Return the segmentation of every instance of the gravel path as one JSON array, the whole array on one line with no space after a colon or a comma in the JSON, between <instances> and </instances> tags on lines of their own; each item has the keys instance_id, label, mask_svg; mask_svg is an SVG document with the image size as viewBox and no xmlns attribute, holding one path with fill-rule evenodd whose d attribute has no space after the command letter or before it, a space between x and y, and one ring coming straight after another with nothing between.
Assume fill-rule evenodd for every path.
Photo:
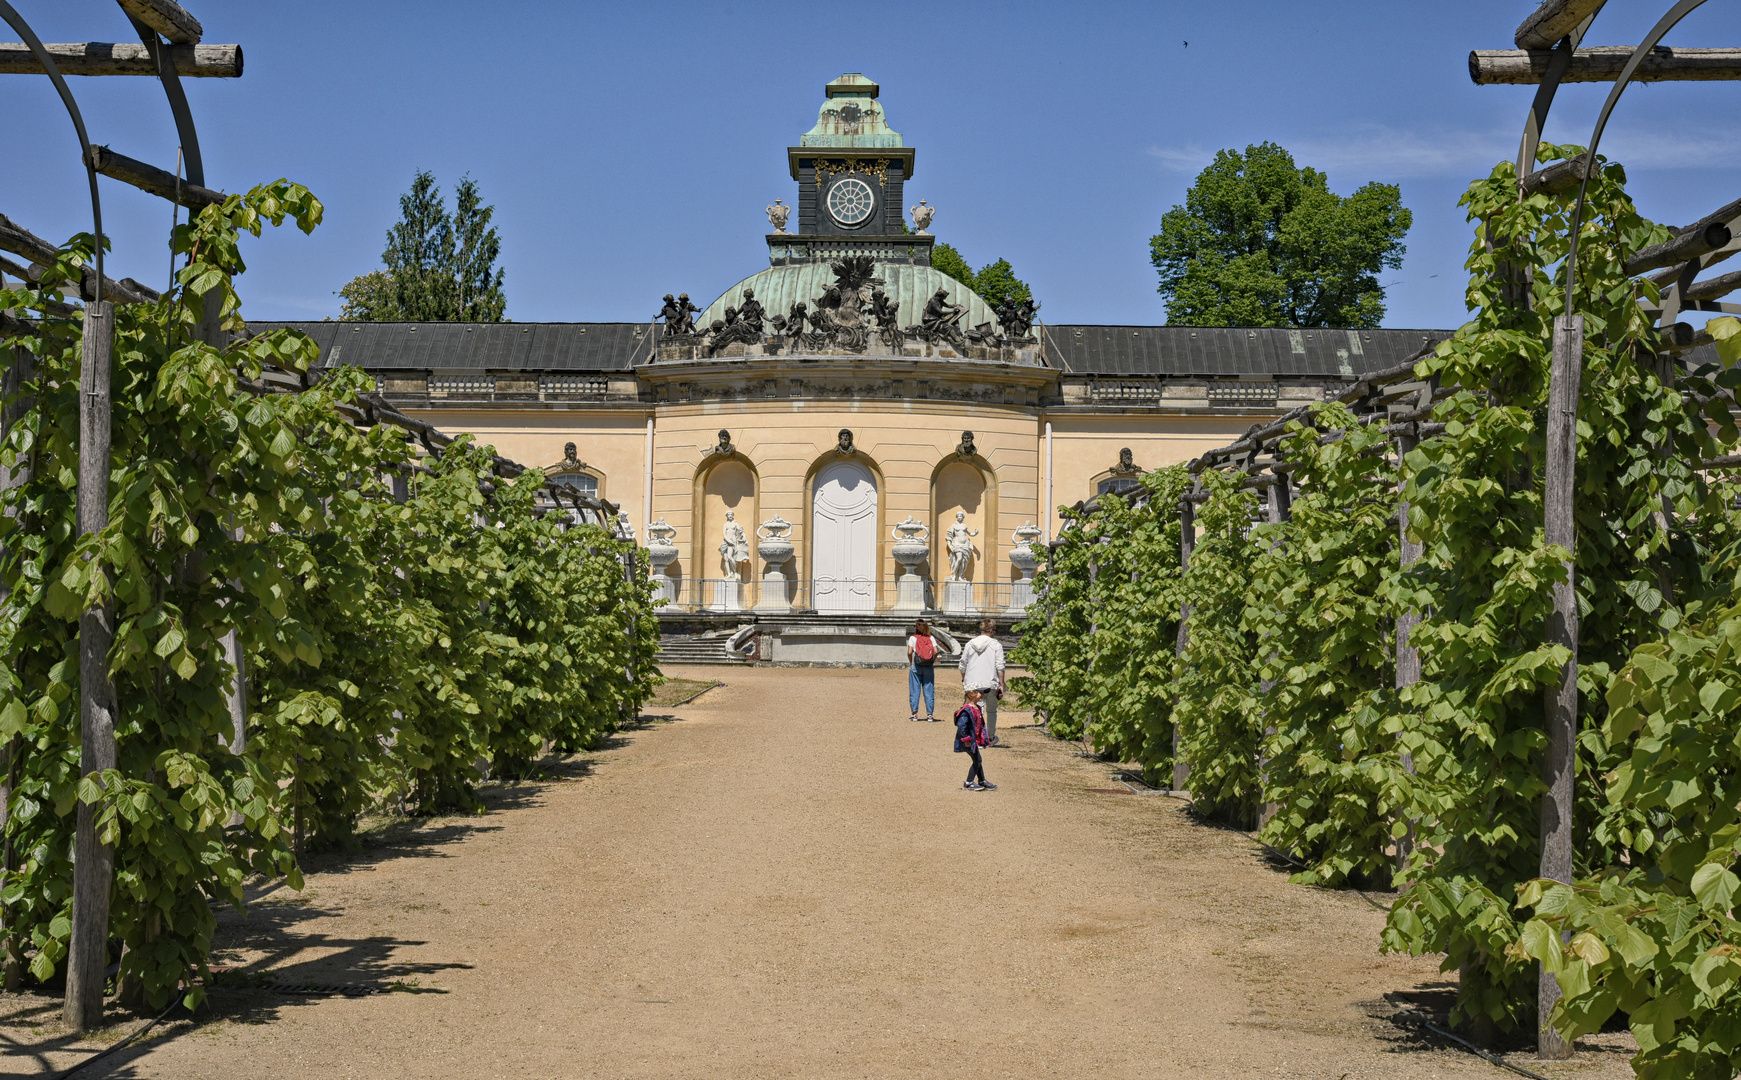
<instances>
[{"instance_id":1,"label":"gravel path","mask_svg":"<svg viewBox=\"0 0 1741 1080\"><path fill-rule=\"evenodd\" d=\"M1433 962L1377 954L1381 913L1359 894L1292 887L1243 834L1193 824L1175 799L1125 794L1108 770L1005 713L1006 748L986 752L995 793L962 792L966 758L949 752L950 725L907 723L904 671L730 669L722 687L570 764L564 781L499 790L487 817L427 822L355 855L316 860L303 895L277 889L222 925L224 960L243 969L214 991L214 1009L79 1075L176 1078L425 1077L775 1078L1302 1077L1336 1079L1512 1076L1400 1025L1384 995L1445 985ZM6 1002L0 1070L28 1076L80 1060L52 1022L55 1001L17 996ZM1555 1077L1625 1077L1623 1037L1592 1045L1576 1062L1527 1066ZM246 982L400 985L398 992L355 998L290 996Z\"/></svg>"}]
</instances>

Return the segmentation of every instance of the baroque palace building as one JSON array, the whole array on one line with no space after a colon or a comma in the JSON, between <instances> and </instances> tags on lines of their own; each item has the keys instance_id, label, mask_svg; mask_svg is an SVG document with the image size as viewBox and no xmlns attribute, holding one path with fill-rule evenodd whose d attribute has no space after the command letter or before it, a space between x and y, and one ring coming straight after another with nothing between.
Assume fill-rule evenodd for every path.
<instances>
[{"instance_id":1,"label":"baroque palace building","mask_svg":"<svg viewBox=\"0 0 1741 1080\"><path fill-rule=\"evenodd\" d=\"M323 363L362 366L393 404L451 433L470 432L508 457L560 476L616 504L652 555L670 621L755 627L762 659L805 661L904 660L900 625L924 610L966 624L983 612L1010 619L1027 603L1034 560L1062 524L1056 508L1133 485L1139 471L1188 460L1297 405L1335 395L1364 373L1394 365L1446 330L1302 329L1046 324L1030 304L997 309L931 265L930 206L915 204L909 233L902 207L917 155L887 123L876 83L850 73L828 84L816 124L786 151L797 200L769 207L768 264L703 307L669 296L659 321L602 323L290 323L320 343Z\"/></svg>"}]
</instances>

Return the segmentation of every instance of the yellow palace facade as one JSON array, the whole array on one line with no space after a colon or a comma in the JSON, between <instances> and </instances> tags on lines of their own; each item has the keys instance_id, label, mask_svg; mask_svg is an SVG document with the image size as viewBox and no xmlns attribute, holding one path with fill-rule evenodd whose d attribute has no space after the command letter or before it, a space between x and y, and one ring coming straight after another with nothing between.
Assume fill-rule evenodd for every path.
<instances>
[{"instance_id":1,"label":"yellow palace facade","mask_svg":"<svg viewBox=\"0 0 1741 1080\"><path fill-rule=\"evenodd\" d=\"M1338 393L1364 373L1397 363L1443 330L1218 328L1046 324L1031 304L997 309L931 265L930 208L913 207L917 233L906 230L903 191L917 156L887 124L874 82L850 74L828 85L816 125L787 151L797 199L771 207L767 263L705 306L667 296L662 319L645 323L303 323L329 362L363 366L394 404L453 433L471 432L510 458L561 475L620 507L624 527L648 548L673 627L729 629L738 650L799 663L897 659L900 626L921 611L962 625L981 614L1014 619L1032 596L1025 582L1061 523L1056 509L1132 484L1139 471L1186 460L1291 407Z\"/></svg>"}]
</instances>

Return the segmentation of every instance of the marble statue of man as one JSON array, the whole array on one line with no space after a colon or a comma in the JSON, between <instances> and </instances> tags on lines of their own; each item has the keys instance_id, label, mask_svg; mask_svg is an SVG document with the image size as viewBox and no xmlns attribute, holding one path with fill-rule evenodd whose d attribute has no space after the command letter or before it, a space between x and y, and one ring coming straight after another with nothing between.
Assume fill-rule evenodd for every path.
<instances>
[{"instance_id":1,"label":"marble statue of man","mask_svg":"<svg viewBox=\"0 0 1741 1080\"><path fill-rule=\"evenodd\" d=\"M750 547L744 528L735 521L735 512L728 509L723 530L723 540L718 549L722 559L723 577L727 579L735 579L739 577L739 565L750 559Z\"/></svg>"},{"instance_id":2,"label":"marble statue of man","mask_svg":"<svg viewBox=\"0 0 1741 1080\"><path fill-rule=\"evenodd\" d=\"M973 538L978 535L978 531L965 526L965 513L958 510L955 515L955 521L944 534L944 539L947 546L950 565L950 580L965 580L967 566L974 552Z\"/></svg>"}]
</instances>

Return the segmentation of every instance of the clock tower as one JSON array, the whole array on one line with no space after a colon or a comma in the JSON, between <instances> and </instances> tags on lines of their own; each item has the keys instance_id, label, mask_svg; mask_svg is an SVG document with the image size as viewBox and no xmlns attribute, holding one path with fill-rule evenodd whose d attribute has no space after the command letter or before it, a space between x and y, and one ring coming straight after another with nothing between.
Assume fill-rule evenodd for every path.
<instances>
[{"instance_id":1,"label":"clock tower","mask_svg":"<svg viewBox=\"0 0 1741 1080\"><path fill-rule=\"evenodd\" d=\"M859 73L848 73L825 85L826 98L815 126L787 151L792 178L799 183L797 234L810 237L877 238L904 235L903 184L913 173L914 150L903 146L902 136L888 127L879 98L880 86Z\"/></svg>"}]
</instances>

